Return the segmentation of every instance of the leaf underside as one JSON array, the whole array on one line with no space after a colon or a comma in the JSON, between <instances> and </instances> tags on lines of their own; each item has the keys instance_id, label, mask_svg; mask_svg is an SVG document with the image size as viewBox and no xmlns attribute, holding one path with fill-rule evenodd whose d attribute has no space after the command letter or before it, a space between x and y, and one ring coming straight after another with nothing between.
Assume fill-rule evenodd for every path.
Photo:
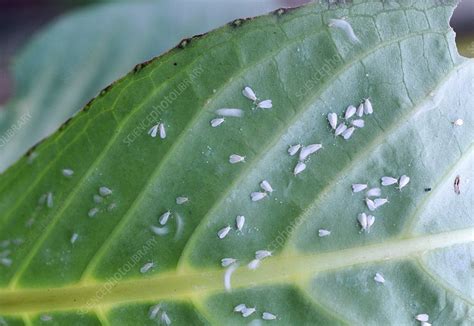
<instances>
[{"instance_id":1,"label":"leaf underside","mask_svg":"<svg viewBox=\"0 0 474 326\"><path fill-rule=\"evenodd\" d=\"M140 66L106 90L58 132L38 146L0 177L0 250L12 263L0 266L0 320L9 324L126 325L165 324L164 311L173 324L258 324L264 311L277 316L267 323L286 325L382 325L416 325L415 315L425 312L436 325L467 325L473 322L472 264L473 218L472 166L474 63L457 55L453 34L447 23L455 3L433 5L431 1L403 2L356 1L347 5L324 6L315 4L289 11L282 10L256 19L237 21L204 36L188 40L165 55ZM365 128L357 129L349 140L334 136L326 118L328 112L338 113L340 122L347 105L357 105L369 97L375 113L363 116ZM351 186L357 182L380 188L388 203L372 212L367 211L364 192L352 193ZM323 148L306 160L306 169L297 175L292 174L299 157L287 155L289 145L321 143ZM239 266L231 276L231 291L225 290L221 258L236 258ZM220 108L242 108L244 117L227 117L219 127L209 126ZM244 86L252 86L260 100L272 99L272 109L259 109L241 93ZM381 176L410 176L408 185L399 190L396 185L380 187ZM275 190L260 201L252 202L250 196L265 178ZM376 220L369 232L362 232L356 217L363 212L374 214ZM345 17L360 42L351 42L349 30L328 25L331 19ZM245 267L262 248L273 252L254 271ZM169 209L171 216L166 225L167 234L155 235L149 227L161 227L157 218ZM166 128L166 139L152 138L147 131L160 121ZM246 318L232 309L241 302L257 311ZM103 185L113 190L111 195L93 199ZM247 217L241 232L235 226L236 215ZM246 156L244 162L229 164L230 154ZM221 240L216 232L229 225L233 229ZM149 309L160 303L156 318L150 319ZM373 281L377 272L386 278L383 284ZM453 191L456 177L460 180L460 194ZM320 229L330 230L330 236L317 237ZM65 178L62 169L73 169L74 175ZM176 197L189 198L184 204L176 204ZM143 267L151 261L154 265L145 273ZM452 123L463 118L463 126Z\"/></svg>"}]
</instances>

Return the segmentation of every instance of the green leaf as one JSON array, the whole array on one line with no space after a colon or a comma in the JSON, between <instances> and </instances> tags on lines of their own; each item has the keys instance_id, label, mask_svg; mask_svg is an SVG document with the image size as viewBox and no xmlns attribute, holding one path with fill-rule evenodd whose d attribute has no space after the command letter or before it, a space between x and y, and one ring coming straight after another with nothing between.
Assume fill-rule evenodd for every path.
<instances>
[{"instance_id":1,"label":"green leaf","mask_svg":"<svg viewBox=\"0 0 474 326\"><path fill-rule=\"evenodd\" d=\"M472 263L473 241L473 143L474 61L459 57L448 21L455 3L434 5L429 0L409 3L369 1L328 7L315 4L250 20L240 20L206 35L190 39L168 53L137 68L103 92L64 127L21 159L0 178L0 240L9 240L11 267L0 266L0 315L14 323L38 324L50 316L49 324L116 325L163 324L163 311L174 324L258 324L263 312L275 313L277 319L268 323L284 325L418 325L416 314L427 314L434 325L467 325L473 323ZM347 106L369 97L375 113L364 116L365 128L357 129L349 140L334 136L325 117L332 111L341 117ZM382 196L390 202L372 212L367 211L364 192L353 193L350 186L357 182L380 188L380 177L409 175L411 181L399 191L395 185L382 187ZM324 148L311 155L302 174L292 175L299 157L287 155L288 145L322 143ZM241 94L244 86L252 86L260 99L272 99L272 109L252 109L253 103ZM220 108L243 108L243 118L229 117L215 129L209 125ZM237 258L239 266L230 277L231 289L226 292L221 258ZM361 42L352 44L345 29L328 26L331 18L345 18ZM250 195L265 178L275 190L260 201L251 202ZM362 211L377 216L369 232L362 232L356 218ZM166 235L154 235L150 226L160 226L158 218L170 209ZM261 249L273 251L254 271L245 267ZM160 120L166 127L166 139L152 138L147 131ZM232 309L242 303L257 310L246 319ZM113 191L96 204L94 197L104 185ZM237 214L247 217L241 232L234 225ZM230 154L245 155L245 162L229 164ZM232 229L224 239L218 239L217 232L228 224ZM150 307L161 304L156 320L149 319ZM384 285L373 281L376 273L384 275ZM328 237L317 237L320 229L332 231ZM182 205L175 203L180 195L190 199ZM61 174L65 168L75 171L69 178ZM144 274L142 269L149 261L155 265ZM460 194L455 192L454 180L460 180ZM78 233L78 239L71 245L72 233ZM463 118L462 127L452 123Z\"/></svg>"},{"instance_id":2,"label":"green leaf","mask_svg":"<svg viewBox=\"0 0 474 326\"><path fill-rule=\"evenodd\" d=\"M0 113L0 173L21 157L29 148L54 131L83 106L103 88L129 71L136 63L146 61L170 48L189 35L206 32L236 18L261 14L278 7L276 0L244 1L231 0L224 3L217 3L212 0L161 0L156 3L152 2L138 1L131 3L115 3L92 6L64 16L33 38L15 61L13 72L16 82L15 96Z\"/></svg>"}]
</instances>

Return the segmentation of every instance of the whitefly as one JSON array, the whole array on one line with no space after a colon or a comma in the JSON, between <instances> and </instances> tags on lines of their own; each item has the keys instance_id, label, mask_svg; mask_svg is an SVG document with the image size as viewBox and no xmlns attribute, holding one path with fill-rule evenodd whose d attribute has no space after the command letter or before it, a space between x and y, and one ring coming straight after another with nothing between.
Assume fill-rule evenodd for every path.
<instances>
[{"instance_id":1,"label":"whitefly","mask_svg":"<svg viewBox=\"0 0 474 326\"><path fill-rule=\"evenodd\" d=\"M236 218L236 224L237 230L241 231L245 223L245 217L241 215L238 215Z\"/></svg>"},{"instance_id":2,"label":"whitefly","mask_svg":"<svg viewBox=\"0 0 474 326\"><path fill-rule=\"evenodd\" d=\"M374 201L369 198L366 198L365 200L367 208L371 211L373 211L377 208L374 202Z\"/></svg>"},{"instance_id":3,"label":"whitefly","mask_svg":"<svg viewBox=\"0 0 474 326\"><path fill-rule=\"evenodd\" d=\"M275 320L277 318L276 315L273 314L269 312L263 312L262 315L262 319L265 320Z\"/></svg>"},{"instance_id":4,"label":"whitefly","mask_svg":"<svg viewBox=\"0 0 474 326\"><path fill-rule=\"evenodd\" d=\"M335 130L337 126L337 114L335 113L328 113L327 118L330 125L333 130Z\"/></svg>"},{"instance_id":5,"label":"whitefly","mask_svg":"<svg viewBox=\"0 0 474 326\"><path fill-rule=\"evenodd\" d=\"M365 190L368 186L367 184L352 184L352 191L355 193Z\"/></svg>"},{"instance_id":6,"label":"whitefly","mask_svg":"<svg viewBox=\"0 0 474 326\"><path fill-rule=\"evenodd\" d=\"M373 113L373 107L371 102L370 99L366 98L363 104L364 106L364 114L368 114L369 115Z\"/></svg>"},{"instance_id":7,"label":"whitefly","mask_svg":"<svg viewBox=\"0 0 474 326\"><path fill-rule=\"evenodd\" d=\"M189 200L189 198L184 196L180 196L176 198L176 204L181 205L187 203Z\"/></svg>"},{"instance_id":8,"label":"whitefly","mask_svg":"<svg viewBox=\"0 0 474 326\"><path fill-rule=\"evenodd\" d=\"M305 170L306 168L306 164L303 162L298 162L295 167L293 173L295 176L299 174Z\"/></svg>"},{"instance_id":9,"label":"whitefly","mask_svg":"<svg viewBox=\"0 0 474 326\"><path fill-rule=\"evenodd\" d=\"M319 229L318 232L318 236L321 237L325 237L330 235L332 233L328 230L324 229Z\"/></svg>"},{"instance_id":10,"label":"whitefly","mask_svg":"<svg viewBox=\"0 0 474 326\"><path fill-rule=\"evenodd\" d=\"M381 182L382 186L389 186L398 183L398 180L396 178L388 176L384 176L381 178Z\"/></svg>"},{"instance_id":11,"label":"whitefly","mask_svg":"<svg viewBox=\"0 0 474 326\"><path fill-rule=\"evenodd\" d=\"M245 318L253 314L256 310L256 308L255 307L249 308L250 307L245 307L241 312L243 317Z\"/></svg>"},{"instance_id":12,"label":"whitefly","mask_svg":"<svg viewBox=\"0 0 474 326\"><path fill-rule=\"evenodd\" d=\"M272 108L272 100L267 99L269 100L264 100L260 102L257 104L257 108L268 109Z\"/></svg>"},{"instance_id":13,"label":"whitefly","mask_svg":"<svg viewBox=\"0 0 474 326\"><path fill-rule=\"evenodd\" d=\"M112 190L109 188L105 186L103 186L99 188L99 192L100 196L105 197L110 196L112 194Z\"/></svg>"},{"instance_id":14,"label":"whitefly","mask_svg":"<svg viewBox=\"0 0 474 326\"><path fill-rule=\"evenodd\" d=\"M346 131L347 127L344 123L340 123L342 124L339 124L335 131L335 136L339 136L340 135L344 132Z\"/></svg>"},{"instance_id":15,"label":"whitefly","mask_svg":"<svg viewBox=\"0 0 474 326\"><path fill-rule=\"evenodd\" d=\"M410 178L408 176L404 175L402 175L399 179L399 188L400 190L406 186L410 181Z\"/></svg>"},{"instance_id":16,"label":"whitefly","mask_svg":"<svg viewBox=\"0 0 474 326\"><path fill-rule=\"evenodd\" d=\"M246 308L246 305L242 303L243 304L237 304L239 305L235 306L233 311L236 312L242 312L242 310Z\"/></svg>"},{"instance_id":17,"label":"whitefly","mask_svg":"<svg viewBox=\"0 0 474 326\"><path fill-rule=\"evenodd\" d=\"M267 193L265 192L252 192L251 195L251 200L255 202L258 201L259 201L267 197Z\"/></svg>"},{"instance_id":18,"label":"whitefly","mask_svg":"<svg viewBox=\"0 0 474 326\"><path fill-rule=\"evenodd\" d=\"M229 163L234 164L240 163L241 162L245 162L245 156L243 156L236 154L231 154L229 157Z\"/></svg>"},{"instance_id":19,"label":"whitefly","mask_svg":"<svg viewBox=\"0 0 474 326\"><path fill-rule=\"evenodd\" d=\"M255 258L259 260L262 260L268 257L272 256L272 252L267 250L257 250L255 254Z\"/></svg>"},{"instance_id":20,"label":"whitefly","mask_svg":"<svg viewBox=\"0 0 474 326\"><path fill-rule=\"evenodd\" d=\"M307 146L305 146L303 147L300 152L299 156L299 160L302 161L309 157L311 154L315 153L321 149L322 148L322 144L311 144Z\"/></svg>"},{"instance_id":21,"label":"whitefly","mask_svg":"<svg viewBox=\"0 0 474 326\"><path fill-rule=\"evenodd\" d=\"M364 120L360 119L356 119L356 120L351 121L351 125L358 128L362 128L366 125L365 124Z\"/></svg>"},{"instance_id":22,"label":"whitefly","mask_svg":"<svg viewBox=\"0 0 474 326\"><path fill-rule=\"evenodd\" d=\"M242 94L247 98L250 99L250 100L255 102L257 99L257 97L254 91L251 87L247 86L242 90Z\"/></svg>"},{"instance_id":23,"label":"whitefly","mask_svg":"<svg viewBox=\"0 0 474 326\"><path fill-rule=\"evenodd\" d=\"M349 119L356 114L356 110L358 110L353 105L349 105L346 110L345 113L344 117L345 119Z\"/></svg>"},{"instance_id":24,"label":"whitefly","mask_svg":"<svg viewBox=\"0 0 474 326\"><path fill-rule=\"evenodd\" d=\"M148 262L144 264L140 269L140 273L144 274L151 270L155 265L153 262Z\"/></svg>"},{"instance_id":25,"label":"whitefly","mask_svg":"<svg viewBox=\"0 0 474 326\"><path fill-rule=\"evenodd\" d=\"M289 147L288 152L290 156L294 156L299 151L302 146L301 144L295 144L297 145L293 145Z\"/></svg>"},{"instance_id":26,"label":"whitefly","mask_svg":"<svg viewBox=\"0 0 474 326\"><path fill-rule=\"evenodd\" d=\"M353 134L353 133L355 130L355 128L353 127L349 127L351 128L348 128L342 132L342 137L346 140L350 139Z\"/></svg>"},{"instance_id":27,"label":"whitefly","mask_svg":"<svg viewBox=\"0 0 474 326\"><path fill-rule=\"evenodd\" d=\"M155 124L157 125L154 125L149 129L148 134L153 138L155 138L157 136L159 128L159 124Z\"/></svg>"},{"instance_id":28,"label":"whitefly","mask_svg":"<svg viewBox=\"0 0 474 326\"><path fill-rule=\"evenodd\" d=\"M272 193L273 191L273 189L269 182L267 180L263 180L260 184L260 187L265 191L269 193Z\"/></svg>"},{"instance_id":29,"label":"whitefly","mask_svg":"<svg viewBox=\"0 0 474 326\"><path fill-rule=\"evenodd\" d=\"M63 169L62 172L63 176L68 177L72 177L74 173L75 172L71 169Z\"/></svg>"},{"instance_id":30,"label":"whitefly","mask_svg":"<svg viewBox=\"0 0 474 326\"><path fill-rule=\"evenodd\" d=\"M171 215L171 212L169 211L167 211L161 215L159 219L159 222L161 225L165 225L168 221Z\"/></svg>"},{"instance_id":31,"label":"whitefly","mask_svg":"<svg viewBox=\"0 0 474 326\"><path fill-rule=\"evenodd\" d=\"M210 123L212 127L217 127L221 125L225 120L224 118L214 118L216 119L212 119Z\"/></svg>"},{"instance_id":32,"label":"whitefly","mask_svg":"<svg viewBox=\"0 0 474 326\"><path fill-rule=\"evenodd\" d=\"M231 227L229 226L227 226L223 228L218 231L217 234L219 239L223 239L227 236L231 229Z\"/></svg>"},{"instance_id":33,"label":"whitefly","mask_svg":"<svg viewBox=\"0 0 474 326\"><path fill-rule=\"evenodd\" d=\"M165 124L163 123L159 123L159 131L160 137L161 139L165 139L167 135L166 133Z\"/></svg>"},{"instance_id":34,"label":"whitefly","mask_svg":"<svg viewBox=\"0 0 474 326\"><path fill-rule=\"evenodd\" d=\"M369 197L377 197L381 195L381 189L377 187L375 187L370 189L366 192L366 196Z\"/></svg>"},{"instance_id":35,"label":"whitefly","mask_svg":"<svg viewBox=\"0 0 474 326\"><path fill-rule=\"evenodd\" d=\"M377 272L378 273L376 273L374 278L375 282L383 284L384 282L385 284L385 280L383 276L383 275Z\"/></svg>"},{"instance_id":36,"label":"whitefly","mask_svg":"<svg viewBox=\"0 0 474 326\"><path fill-rule=\"evenodd\" d=\"M373 201L376 208L380 207L384 205L389 202L387 198L375 198L377 199L373 199L375 200Z\"/></svg>"}]
</instances>

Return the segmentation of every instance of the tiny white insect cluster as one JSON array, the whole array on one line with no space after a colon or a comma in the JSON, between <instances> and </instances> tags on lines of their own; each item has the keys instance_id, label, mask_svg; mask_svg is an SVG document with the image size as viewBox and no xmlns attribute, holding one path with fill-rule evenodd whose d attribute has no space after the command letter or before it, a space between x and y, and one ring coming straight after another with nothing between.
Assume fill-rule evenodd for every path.
<instances>
[{"instance_id":1,"label":"tiny white insect cluster","mask_svg":"<svg viewBox=\"0 0 474 326\"><path fill-rule=\"evenodd\" d=\"M267 250L257 250L255 253L255 259L254 259L247 265L248 269L253 270L257 269L260 265L261 261L271 256L272 256L272 252Z\"/></svg>"},{"instance_id":2,"label":"tiny white insect cluster","mask_svg":"<svg viewBox=\"0 0 474 326\"><path fill-rule=\"evenodd\" d=\"M338 124L338 115L333 112L327 114L327 119L331 128L334 132L334 135L343 137L343 139L348 140L351 138L356 129L365 128L365 121L361 118L365 115L371 115L373 112L373 107L371 101L367 97L357 108L350 104L346 109L343 116L343 121Z\"/></svg>"},{"instance_id":3,"label":"tiny white insect cluster","mask_svg":"<svg viewBox=\"0 0 474 326\"><path fill-rule=\"evenodd\" d=\"M21 238L16 238L12 239L8 239L0 241L0 267L2 266L7 267L7 268L11 266L13 262L12 258L10 257L11 253L16 249L12 247L15 246L19 246L23 244L24 240Z\"/></svg>"},{"instance_id":4,"label":"tiny white insect cluster","mask_svg":"<svg viewBox=\"0 0 474 326\"><path fill-rule=\"evenodd\" d=\"M157 304L155 305L150 307L149 310L149 316L148 314L150 320L156 319L161 308L161 304Z\"/></svg>"},{"instance_id":5,"label":"tiny white insect cluster","mask_svg":"<svg viewBox=\"0 0 474 326\"><path fill-rule=\"evenodd\" d=\"M406 186L407 186L410 181L410 179L407 175L403 175L399 177L399 179L393 178L395 177L385 176L381 177L381 185L384 186L390 186L396 184L398 184L398 189L401 190Z\"/></svg>"},{"instance_id":6,"label":"tiny white insect cluster","mask_svg":"<svg viewBox=\"0 0 474 326\"><path fill-rule=\"evenodd\" d=\"M158 213L157 219L160 226L158 226L151 224L149 228L151 232L155 235L162 237L168 235L170 232L169 223L170 219L175 221L175 232L174 239L177 240L182 234L184 223L183 218L176 210L172 209L167 209L166 211L162 211ZM186 196L178 196L175 200L176 205L183 205L189 202L189 198Z\"/></svg>"},{"instance_id":7,"label":"tiny white insect cluster","mask_svg":"<svg viewBox=\"0 0 474 326\"><path fill-rule=\"evenodd\" d=\"M0 252L0 265L2 265L6 267L10 267L11 266L13 261L12 260L9 256L11 254L11 250L7 249ZM5 243L7 243L6 241ZM9 242L8 243L9 245Z\"/></svg>"},{"instance_id":8,"label":"tiny white insect cluster","mask_svg":"<svg viewBox=\"0 0 474 326\"><path fill-rule=\"evenodd\" d=\"M368 184L364 183L356 183L351 185L352 191L354 193L358 193L364 191L366 191L364 200L367 207L371 212L388 203L389 203L388 198L381 198L382 194L382 190L378 187L374 187L368 188ZM399 179L392 177L388 176L384 176L380 178L381 186L390 186L398 183L400 190L406 186L410 180L409 176L403 175ZM357 221L361 227L361 231L369 233L372 226L375 222L375 216L363 212L363 213L358 214ZM377 197L373 199L373 197Z\"/></svg>"},{"instance_id":9,"label":"tiny white insect cluster","mask_svg":"<svg viewBox=\"0 0 474 326\"><path fill-rule=\"evenodd\" d=\"M229 234L232 229L233 228L229 225L227 225L219 230L217 233L217 235L219 239L223 239ZM242 231L243 228L245 223L245 216L241 215L238 215L235 220L236 227L237 231ZM225 265L227 266L231 264L231 263L227 264ZM221 265L224 266L224 264Z\"/></svg>"},{"instance_id":10,"label":"tiny white insect cluster","mask_svg":"<svg viewBox=\"0 0 474 326\"><path fill-rule=\"evenodd\" d=\"M244 110L237 108L222 108L217 110L216 111L217 117L213 118L210 122L211 127L215 128L218 127L224 123L226 117L237 117L239 118L244 116ZM254 90L249 86L245 86L242 91L242 95L246 98L252 101L253 105L252 109L271 109L273 105L271 99L263 100L259 100Z\"/></svg>"},{"instance_id":11,"label":"tiny white insect cluster","mask_svg":"<svg viewBox=\"0 0 474 326\"><path fill-rule=\"evenodd\" d=\"M237 313L240 313L244 318L248 317L257 311L256 307L247 307L246 304L241 303L234 307L233 311ZM262 319L265 320L274 320L278 317L272 313L266 311L262 313Z\"/></svg>"},{"instance_id":12,"label":"tiny white insect cluster","mask_svg":"<svg viewBox=\"0 0 474 326\"><path fill-rule=\"evenodd\" d=\"M224 286L227 291L231 291L231 279L233 272L237 269L238 265L237 263L237 259L228 257L221 259L221 267L227 268L224 274ZM271 256L272 256L272 252L267 250L257 250L255 253L255 258L248 263L246 267L250 270L254 270L258 268L263 260ZM227 228L222 229L218 232L218 236L220 239L220 232L223 231L228 233L230 230L226 229L229 227L225 227Z\"/></svg>"},{"instance_id":13,"label":"tiny white insect cluster","mask_svg":"<svg viewBox=\"0 0 474 326\"><path fill-rule=\"evenodd\" d=\"M368 215L365 213L360 213L358 216L358 221L361 227L362 231L369 233L371 228L375 221L375 217L372 215Z\"/></svg>"},{"instance_id":14,"label":"tiny white insect cluster","mask_svg":"<svg viewBox=\"0 0 474 326\"><path fill-rule=\"evenodd\" d=\"M152 138L156 138L158 134L161 139L165 139L167 135L166 132L166 128L164 123L163 122L159 122L151 127L151 128L148 132L148 133Z\"/></svg>"},{"instance_id":15,"label":"tiny white insect cluster","mask_svg":"<svg viewBox=\"0 0 474 326\"><path fill-rule=\"evenodd\" d=\"M367 206L370 211L374 211L374 210L388 202L387 198L377 198L373 200L369 197L381 196L381 188L371 188L366 191L366 195L365 202ZM370 233L371 228L375 222L375 216L363 212L358 215L357 220L361 228L362 232ZM353 193L357 193L366 190L369 186L366 184L352 184L352 189Z\"/></svg>"},{"instance_id":16,"label":"tiny white insect cluster","mask_svg":"<svg viewBox=\"0 0 474 326\"><path fill-rule=\"evenodd\" d=\"M255 92L251 87L247 86L242 90L242 93L245 97L253 102L254 106L254 108L268 109L272 108L272 100L269 99L265 100L260 100L257 96Z\"/></svg>"},{"instance_id":17,"label":"tiny white insect cluster","mask_svg":"<svg viewBox=\"0 0 474 326\"><path fill-rule=\"evenodd\" d=\"M48 208L53 208L54 204L54 197L52 192L48 192L42 195L41 195L38 201L38 205L42 206L46 206Z\"/></svg>"},{"instance_id":18,"label":"tiny white insect cluster","mask_svg":"<svg viewBox=\"0 0 474 326\"><path fill-rule=\"evenodd\" d=\"M367 207L370 211L374 211L374 210L388 202L388 198L376 198L373 200L369 197L381 196L381 188L371 188L366 191L366 195L365 202ZM375 222L375 216L369 214L369 215L364 212L359 214L357 218L358 222L361 227L361 231L368 233L370 233L371 228ZM369 185L365 184L352 184L352 192L357 193L367 189Z\"/></svg>"},{"instance_id":19,"label":"tiny white insect cluster","mask_svg":"<svg viewBox=\"0 0 474 326\"><path fill-rule=\"evenodd\" d=\"M113 192L109 187L105 186L101 186L98 190L98 194L94 194L92 198L94 203L94 207L90 208L88 212L88 217L93 218L97 216L100 212L105 210L109 212L115 209L117 205L115 204L117 203L112 202L108 204L108 199L113 193ZM102 209L97 206L99 206L103 205ZM109 204L106 208L105 205Z\"/></svg>"},{"instance_id":20,"label":"tiny white insect cluster","mask_svg":"<svg viewBox=\"0 0 474 326\"><path fill-rule=\"evenodd\" d=\"M296 165L293 170L293 174L296 176L302 172L306 169L306 165L305 161L310 158L310 156L318 151L323 148L322 144L317 144L315 143L304 146L300 144L291 145L288 149L288 154L291 156L295 156L299 151L298 160Z\"/></svg>"},{"instance_id":21,"label":"tiny white insect cluster","mask_svg":"<svg viewBox=\"0 0 474 326\"><path fill-rule=\"evenodd\" d=\"M155 305L150 307L149 311L148 316L150 320L157 320L160 312L161 310L161 314L160 319L163 325L171 325L172 322L167 312L162 309L162 305L161 304L157 304Z\"/></svg>"},{"instance_id":22,"label":"tiny white insect cluster","mask_svg":"<svg viewBox=\"0 0 474 326\"><path fill-rule=\"evenodd\" d=\"M234 312L236 312L241 313L242 317L246 318L253 314L256 310L256 308L254 307L248 307L244 304L240 304L235 307L234 308Z\"/></svg>"},{"instance_id":23,"label":"tiny white insect cluster","mask_svg":"<svg viewBox=\"0 0 474 326\"><path fill-rule=\"evenodd\" d=\"M261 200L265 198L274 191L273 188L269 182L270 181L264 180L260 183L260 187L263 191L252 192L250 195L251 200L254 202L260 201Z\"/></svg>"}]
</instances>

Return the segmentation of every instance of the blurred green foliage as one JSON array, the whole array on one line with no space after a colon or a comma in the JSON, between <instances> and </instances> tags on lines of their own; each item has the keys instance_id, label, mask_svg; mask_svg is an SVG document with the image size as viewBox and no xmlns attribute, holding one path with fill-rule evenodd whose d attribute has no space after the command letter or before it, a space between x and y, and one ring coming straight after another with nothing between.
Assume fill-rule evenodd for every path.
<instances>
[{"instance_id":1,"label":"blurred green foliage","mask_svg":"<svg viewBox=\"0 0 474 326\"><path fill-rule=\"evenodd\" d=\"M259 15L276 8L281 4L274 0L233 0L222 2L211 0L162 0L156 1L116 2L93 5L74 11L59 18L35 36L15 59L13 67L15 82L15 95L0 113L0 173L37 142L54 131L83 106L103 88L129 71L137 64L160 54L174 46L183 38L206 32L237 18ZM83 0L72 0L72 2L83 3Z\"/></svg>"}]
</instances>

